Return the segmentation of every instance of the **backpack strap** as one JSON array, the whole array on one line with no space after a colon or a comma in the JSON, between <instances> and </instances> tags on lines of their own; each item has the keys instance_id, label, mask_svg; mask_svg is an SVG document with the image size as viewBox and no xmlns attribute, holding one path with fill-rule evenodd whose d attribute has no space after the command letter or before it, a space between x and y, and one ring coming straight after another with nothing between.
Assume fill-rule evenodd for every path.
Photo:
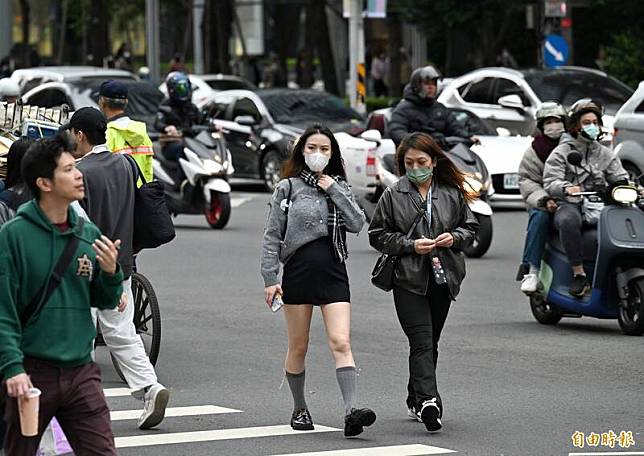
<instances>
[{"instance_id":1,"label":"backpack strap","mask_svg":"<svg viewBox=\"0 0 644 456\"><path fill-rule=\"evenodd\" d=\"M27 307L22 313L20 317L22 328L25 328L29 320L35 317L40 313L50 297L60 284L66 270L69 266L79 245L80 239L72 233L51 274L46 281L38 290ZM79 217L78 222L78 228L82 231L85 223L85 219Z\"/></svg>"}]
</instances>

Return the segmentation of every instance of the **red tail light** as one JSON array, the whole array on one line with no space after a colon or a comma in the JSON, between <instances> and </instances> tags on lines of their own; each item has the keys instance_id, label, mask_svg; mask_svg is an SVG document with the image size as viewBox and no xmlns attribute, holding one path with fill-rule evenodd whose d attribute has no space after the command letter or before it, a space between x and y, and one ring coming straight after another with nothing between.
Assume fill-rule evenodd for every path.
<instances>
[{"instance_id":1,"label":"red tail light","mask_svg":"<svg viewBox=\"0 0 644 456\"><path fill-rule=\"evenodd\" d=\"M366 172L367 176L372 177L373 177L377 176L377 172L376 161L375 151L376 149L375 148L369 150L367 155L366 162Z\"/></svg>"}]
</instances>

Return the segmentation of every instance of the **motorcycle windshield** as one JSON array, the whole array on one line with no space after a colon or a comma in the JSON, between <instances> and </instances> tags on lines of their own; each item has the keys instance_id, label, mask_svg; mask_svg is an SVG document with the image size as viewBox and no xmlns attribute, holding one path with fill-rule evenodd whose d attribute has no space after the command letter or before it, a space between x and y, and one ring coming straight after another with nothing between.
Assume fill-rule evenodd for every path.
<instances>
[{"instance_id":1,"label":"motorcycle windshield","mask_svg":"<svg viewBox=\"0 0 644 456\"><path fill-rule=\"evenodd\" d=\"M185 137L185 146L202 159L219 159L223 162L227 157L227 153L225 141L223 137L214 138L209 132L202 131L195 138Z\"/></svg>"}]
</instances>

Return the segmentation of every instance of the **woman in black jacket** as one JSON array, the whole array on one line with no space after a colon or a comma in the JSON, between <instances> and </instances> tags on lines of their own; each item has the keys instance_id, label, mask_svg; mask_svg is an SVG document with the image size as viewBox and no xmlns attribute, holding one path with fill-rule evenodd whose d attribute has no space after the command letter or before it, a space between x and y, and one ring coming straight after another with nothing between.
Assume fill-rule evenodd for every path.
<instances>
[{"instance_id":1,"label":"woman in black jacket","mask_svg":"<svg viewBox=\"0 0 644 456\"><path fill-rule=\"evenodd\" d=\"M465 264L461 248L472 240L479 224L466 203L476 196L466 190L464 176L446 156L434 140L425 133L412 133L404 138L397 150L396 161L400 179L395 186L386 190L379 201L369 229L370 245L384 253L397 256L393 293L397 315L403 330L408 338L410 347L410 373L407 402L410 417L425 424L428 431L436 431L441 428L442 404L437 388L435 369L438 353L438 341L448 313L451 301L456 297L465 274Z\"/></svg>"}]
</instances>

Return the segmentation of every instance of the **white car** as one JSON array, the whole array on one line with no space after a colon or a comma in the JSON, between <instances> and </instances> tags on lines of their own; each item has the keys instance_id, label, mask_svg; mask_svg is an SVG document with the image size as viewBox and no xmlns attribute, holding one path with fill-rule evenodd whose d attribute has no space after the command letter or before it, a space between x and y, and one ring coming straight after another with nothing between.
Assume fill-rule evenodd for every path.
<instances>
[{"instance_id":1,"label":"white car","mask_svg":"<svg viewBox=\"0 0 644 456\"><path fill-rule=\"evenodd\" d=\"M449 108L469 134L477 136L482 144L472 146L472 150L481 157L491 176L493 189L488 190L490 204L495 207L522 208L524 203L519 191L518 180L518 168L524 153L532 142L532 137L526 136L512 136L508 130L501 127L494 129L469 110L458 108ZM392 108L373 111L368 121L367 128L380 130L386 138Z\"/></svg>"},{"instance_id":2,"label":"white car","mask_svg":"<svg viewBox=\"0 0 644 456\"><path fill-rule=\"evenodd\" d=\"M192 87L192 102L199 108L201 108L213 99L215 93L225 90L255 90L256 88L252 83L240 77L234 75L214 74L204 74L198 75L188 74ZM159 90L167 97L167 88L165 82L159 84Z\"/></svg>"}]
</instances>

